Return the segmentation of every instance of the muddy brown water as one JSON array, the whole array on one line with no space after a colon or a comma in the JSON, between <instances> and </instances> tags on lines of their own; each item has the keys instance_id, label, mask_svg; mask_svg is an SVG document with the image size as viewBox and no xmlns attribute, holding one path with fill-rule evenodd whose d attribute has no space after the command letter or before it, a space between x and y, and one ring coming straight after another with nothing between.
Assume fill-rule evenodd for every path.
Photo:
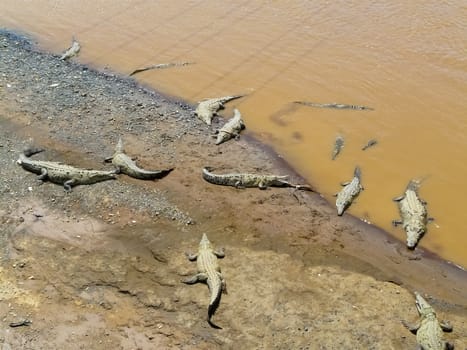
<instances>
[{"instance_id":1,"label":"muddy brown water","mask_svg":"<svg viewBox=\"0 0 467 350\"><path fill-rule=\"evenodd\" d=\"M421 244L437 254L462 266L467 266L467 225L465 220L467 128L467 68L465 54L467 47L467 7L459 1L427 1L423 5L398 1L373 2L367 1L332 2L282 1L234 1L229 3L212 1L89 1L72 2L3 0L0 16L0 26L23 30L33 35L44 49L59 53L70 44L73 34L83 46L77 61L102 68L107 67L124 74L145 66L159 63L189 61L195 65L141 73L134 77L142 83L192 102L205 98L236 93L248 93L247 97L231 103L223 114L229 116L233 105L241 110L249 131L273 147L331 202L340 182L349 180L357 163L362 168L364 191L348 212L381 227L400 239L405 239L403 230L391 228L391 220L398 217L397 207L390 199L401 194L410 178L424 179L419 193L428 203L429 215L435 218ZM375 111L358 111L323 109L290 105L296 99L324 103L335 102L370 106ZM345 147L335 161L331 160L332 143L339 133L345 137ZM379 140L377 145L363 152L360 148L371 138Z\"/></svg>"}]
</instances>

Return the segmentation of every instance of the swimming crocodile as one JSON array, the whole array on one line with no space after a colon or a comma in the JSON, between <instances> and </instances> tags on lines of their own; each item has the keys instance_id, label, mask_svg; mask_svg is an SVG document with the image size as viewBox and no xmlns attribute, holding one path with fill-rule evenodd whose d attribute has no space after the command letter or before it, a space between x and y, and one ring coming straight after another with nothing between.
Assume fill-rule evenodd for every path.
<instances>
[{"instance_id":1,"label":"swimming crocodile","mask_svg":"<svg viewBox=\"0 0 467 350\"><path fill-rule=\"evenodd\" d=\"M155 69L165 69L173 67L180 67L193 64L193 62L170 62L168 63L164 63L153 65L152 65L142 68L137 69L130 73L129 76L132 76L139 73L150 70Z\"/></svg>"},{"instance_id":2,"label":"swimming crocodile","mask_svg":"<svg viewBox=\"0 0 467 350\"><path fill-rule=\"evenodd\" d=\"M213 169L210 167L205 167L203 170L203 179L213 184L228 186L232 186L238 188L248 188L257 187L263 190L269 187L292 187L296 189L309 191L313 191L311 187L307 185L295 185L288 182L286 180L289 176L263 175L243 173L238 173L224 174L220 175L211 173Z\"/></svg>"},{"instance_id":3,"label":"swimming crocodile","mask_svg":"<svg viewBox=\"0 0 467 350\"><path fill-rule=\"evenodd\" d=\"M222 258L226 255L223 250L215 251L207 237L204 233L199 244L199 249L197 254L186 254L190 261L197 261L197 265L198 273L192 277L181 282L188 284L194 284L198 282L202 282L207 283L211 294L208 309L208 313L207 322L214 328L222 328L212 323L211 319L219 305L221 297L221 292L226 293L226 284L221 272L220 266L218 264L217 258Z\"/></svg>"},{"instance_id":4,"label":"swimming crocodile","mask_svg":"<svg viewBox=\"0 0 467 350\"><path fill-rule=\"evenodd\" d=\"M232 96L228 96L216 98L207 99L199 102L195 112L195 115L207 124L211 125L213 116L217 115L217 111L224 108L224 104L232 100L237 99L245 95L234 95Z\"/></svg>"},{"instance_id":5,"label":"swimming crocodile","mask_svg":"<svg viewBox=\"0 0 467 350\"><path fill-rule=\"evenodd\" d=\"M364 151L369 148L377 144L379 142L375 139L370 139L362 148L363 152Z\"/></svg>"},{"instance_id":6,"label":"swimming crocodile","mask_svg":"<svg viewBox=\"0 0 467 350\"><path fill-rule=\"evenodd\" d=\"M427 215L426 204L418 195L419 181L411 180L407 186L404 195L393 199L398 203L399 209L402 220L393 220L393 225L396 226L401 223L407 235L407 247L410 249L414 249L419 241L425 233L428 220Z\"/></svg>"},{"instance_id":7,"label":"swimming crocodile","mask_svg":"<svg viewBox=\"0 0 467 350\"><path fill-rule=\"evenodd\" d=\"M451 332L453 328L449 323L445 321L439 322L434 310L428 303L419 293L415 292L416 306L420 316L420 320L417 325L411 326L404 322L403 323L412 333L416 334L417 343L422 350L439 350L454 349L453 345L443 340L442 339L443 331L447 332Z\"/></svg>"},{"instance_id":8,"label":"swimming crocodile","mask_svg":"<svg viewBox=\"0 0 467 350\"><path fill-rule=\"evenodd\" d=\"M118 170L120 172L134 178L145 180L149 180L158 179L162 178L171 172L173 168L162 170L158 170L152 171L139 168L133 160L127 155L124 152L123 142L121 138L120 138L115 149L115 151L112 157L105 159L106 162L111 162Z\"/></svg>"},{"instance_id":9,"label":"swimming crocodile","mask_svg":"<svg viewBox=\"0 0 467 350\"><path fill-rule=\"evenodd\" d=\"M226 123L218 132L217 136L216 145L218 145L232 138L239 138L240 133L245 127L241 114L238 109L234 109L234 116L228 121Z\"/></svg>"},{"instance_id":10,"label":"swimming crocodile","mask_svg":"<svg viewBox=\"0 0 467 350\"><path fill-rule=\"evenodd\" d=\"M333 151L331 157L333 161L341 151L344 146L344 138L340 135L339 134L336 138L334 145Z\"/></svg>"},{"instance_id":11,"label":"swimming crocodile","mask_svg":"<svg viewBox=\"0 0 467 350\"><path fill-rule=\"evenodd\" d=\"M73 167L59 162L41 161L33 160L29 158L31 155L44 151L41 149L29 149L20 154L17 163L27 170L39 174L38 179L42 181L48 180L51 182L63 185L66 191L70 192L72 186L88 184L92 184L107 180L115 179L117 171L106 171L82 169Z\"/></svg>"},{"instance_id":12,"label":"swimming crocodile","mask_svg":"<svg viewBox=\"0 0 467 350\"><path fill-rule=\"evenodd\" d=\"M345 187L337 194L336 204L337 210L338 215L341 216L347 208L351 205L353 201L358 195L363 188L361 184L361 172L360 167L356 166L353 179L349 182L343 184L341 185Z\"/></svg>"},{"instance_id":13,"label":"swimming crocodile","mask_svg":"<svg viewBox=\"0 0 467 350\"><path fill-rule=\"evenodd\" d=\"M317 103L305 101L294 101L294 103L312 107L323 108L341 109L362 110L374 110L373 108L365 106L347 104L335 103Z\"/></svg>"},{"instance_id":14,"label":"swimming crocodile","mask_svg":"<svg viewBox=\"0 0 467 350\"><path fill-rule=\"evenodd\" d=\"M70 48L66 50L60 58L62 60L66 60L74 56L80 51L81 47L78 41L73 37L72 42L72 44Z\"/></svg>"}]
</instances>

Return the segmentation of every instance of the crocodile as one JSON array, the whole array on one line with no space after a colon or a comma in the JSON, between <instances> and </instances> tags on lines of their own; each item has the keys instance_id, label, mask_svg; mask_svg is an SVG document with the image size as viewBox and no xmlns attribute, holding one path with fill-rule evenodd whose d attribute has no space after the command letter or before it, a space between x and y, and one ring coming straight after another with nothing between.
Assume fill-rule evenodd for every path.
<instances>
[{"instance_id":1,"label":"crocodile","mask_svg":"<svg viewBox=\"0 0 467 350\"><path fill-rule=\"evenodd\" d=\"M223 174L221 175L212 173L213 168L209 167L204 167L203 172L203 179L213 184L228 186L232 186L238 188L248 188L257 187L263 190L269 187L292 187L299 190L312 191L314 190L308 185L296 185L292 184L287 181L288 176L250 174L246 173L239 173Z\"/></svg>"},{"instance_id":2,"label":"crocodile","mask_svg":"<svg viewBox=\"0 0 467 350\"><path fill-rule=\"evenodd\" d=\"M344 212L352 203L354 199L358 196L360 192L363 188L361 184L361 172L360 167L356 166L353 179L349 182L343 184L341 185L345 187L337 194L336 204L337 210L338 215L341 216Z\"/></svg>"},{"instance_id":3,"label":"crocodile","mask_svg":"<svg viewBox=\"0 0 467 350\"><path fill-rule=\"evenodd\" d=\"M62 60L67 60L72 57L76 55L80 51L81 47L78 41L73 37L72 42L72 44L70 48L66 50L60 58Z\"/></svg>"},{"instance_id":4,"label":"crocodile","mask_svg":"<svg viewBox=\"0 0 467 350\"><path fill-rule=\"evenodd\" d=\"M379 142L375 139L371 139L362 147L362 151L364 151L369 148L377 144Z\"/></svg>"},{"instance_id":5,"label":"crocodile","mask_svg":"<svg viewBox=\"0 0 467 350\"><path fill-rule=\"evenodd\" d=\"M145 180L149 180L158 179L162 178L170 173L174 169L172 168L161 170L156 170L152 171L139 168L133 160L127 155L124 152L123 142L121 138L120 138L116 146L115 151L112 157L104 159L107 162L111 162L119 170L117 171L134 178Z\"/></svg>"},{"instance_id":6,"label":"crocodile","mask_svg":"<svg viewBox=\"0 0 467 350\"><path fill-rule=\"evenodd\" d=\"M29 149L20 154L17 163L27 170L39 174L38 179L42 181L48 180L53 183L62 184L67 192L71 191L72 186L87 184L92 184L107 180L116 179L117 170L109 171L93 170L76 168L59 162L33 160L29 158L31 155L44 151L41 149Z\"/></svg>"},{"instance_id":7,"label":"crocodile","mask_svg":"<svg viewBox=\"0 0 467 350\"><path fill-rule=\"evenodd\" d=\"M234 116L218 131L217 135L216 146L232 138L238 139L240 132L246 127L243 120L241 114L238 109L234 109Z\"/></svg>"},{"instance_id":8,"label":"crocodile","mask_svg":"<svg viewBox=\"0 0 467 350\"><path fill-rule=\"evenodd\" d=\"M412 333L416 334L416 337L419 348L426 350L439 350L454 349L453 345L447 342L442 339L443 331L447 332L451 332L453 328L448 322L444 321L439 322L434 310L426 300L417 292L415 292L415 301L416 307L420 316L420 320L417 325L411 326L403 321L403 323Z\"/></svg>"},{"instance_id":9,"label":"crocodile","mask_svg":"<svg viewBox=\"0 0 467 350\"><path fill-rule=\"evenodd\" d=\"M217 115L217 111L224 108L224 104L232 100L240 98L245 95L234 95L232 96L228 96L216 98L212 98L200 101L194 113L199 118L207 124L211 125L213 116Z\"/></svg>"},{"instance_id":10,"label":"crocodile","mask_svg":"<svg viewBox=\"0 0 467 350\"><path fill-rule=\"evenodd\" d=\"M426 227L428 222L426 204L418 195L419 182L415 180L411 180L407 186L404 195L398 197L393 199L394 201L398 202L399 209L402 220L393 220L393 225L396 226L401 223L407 235L407 247L414 250L418 242L426 232Z\"/></svg>"},{"instance_id":11,"label":"crocodile","mask_svg":"<svg viewBox=\"0 0 467 350\"><path fill-rule=\"evenodd\" d=\"M334 146L331 157L333 161L341 151L344 146L344 138L340 135L339 134L336 138L334 145Z\"/></svg>"},{"instance_id":12,"label":"crocodile","mask_svg":"<svg viewBox=\"0 0 467 350\"><path fill-rule=\"evenodd\" d=\"M198 273L192 277L181 282L188 284L194 284L198 282L202 282L207 283L210 291L210 300L208 308L208 314L207 321L211 327L221 329L218 325L214 324L211 320L212 317L219 305L222 292L227 293L225 281L221 273L220 267L218 264L217 258L222 258L225 256L224 249L215 251L212 246L205 233L204 232L199 245L199 249L197 254L193 254L185 253L190 261L197 261L197 265Z\"/></svg>"},{"instance_id":13,"label":"crocodile","mask_svg":"<svg viewBox=\"0 0 467 350\"><path fill-rule=\"evenodd\" d=\"M154 69L165 69L173 67L180 67L193 64L193 62L171 62L167 63L163 63L154 65L152 65L142 68L137 69L130 73L129 76L132 76L138 73Z\"/></svg>"},{"instance_id":14,"label":"crocodile","mask_svg":"<svg viewBox=\"0 0 467 350\"><path fill-rule=\"evenodd\" d=\"M373 108L365 106L348 104L334 103L317 103L305 101L294 101L294 103L312 107L323 108L341 109L360 110L370 110L370 111L374 110Z\"/></svg>"}]
</instances>

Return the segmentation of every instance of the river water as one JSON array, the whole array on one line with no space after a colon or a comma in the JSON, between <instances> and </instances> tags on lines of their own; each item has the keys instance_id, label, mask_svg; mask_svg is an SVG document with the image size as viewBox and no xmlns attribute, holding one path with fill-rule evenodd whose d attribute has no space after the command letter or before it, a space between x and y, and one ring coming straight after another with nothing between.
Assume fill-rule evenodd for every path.
<instances>
[{"instance_id":1,"label":"river water","mask_svg":"<svg viewBox=\"0 0 467 350\"><path fill-rule=\"evenodd\" d=\"M204 98L244 93L248 95L227 105L225 115L230 118L232 105L240 109L250 133L269 144L332 203L341 183L350 180L356 165L361 167L364 190L348 212L381 227L400 239L406 240L402 228L392 228L391 221L398 217L397 205L391 199L402 194L410 178L422 179L420 195L428 204L429 216L436 218L420 244L447 259L467 268L467 188L467 20L466 2L429 0L422 3L402 1L303 1L295 0L273 1L168 1L104 0L100 1L2 0L0 26L24 31L32 35L44 49L59 53L69 46L74 34L83 47L76 61L126 74L137 68L160 63L189 61L195 64L164 70L152 70L135 75L135 79L164 92L194 102ZM373 111L323 109L291 104L296 100L323 103L335 102L373 107ZM331 160L332 147L337 134L345 138L345 146L335 161ZM360 148L373 137L379 143L365 151Z\"/></svg>"}]
</instances>

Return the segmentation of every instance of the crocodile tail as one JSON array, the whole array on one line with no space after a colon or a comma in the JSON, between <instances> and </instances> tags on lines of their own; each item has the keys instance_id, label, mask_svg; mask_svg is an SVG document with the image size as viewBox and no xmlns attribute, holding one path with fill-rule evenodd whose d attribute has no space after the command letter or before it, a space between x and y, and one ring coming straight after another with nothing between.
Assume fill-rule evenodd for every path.
<instances>
[{"instance_id":1,"label":"crocodile tail","mask_svg":"<svg viewBox=\"0 0 467 350\"><path fill-rule=\"evenodd\" d=\"M29 157L33 155L44 151L45 150L41 148L29 147L23 151L23 154L27 157Z\"/></svg>"},{"instance_id":2,"label":"crocodile tail","mask_svg":"<svg viewBox=\"0 0 467 350\"><path fill-rule=\"evenodd\" d=\"M237 99L241 98L247 95L245 94L240 94L236 95L229 96L225 99L224 99L223 103L231 101Z\"/></svg>"},{"instance_id":3,"label":"crocodile tail","mask_svg":"<svg viewBox=\"0 0 467 350\"><path fill-rule=\"evenodd\" d=\"M361 177L361 170L359 166L356 166L354 172L354 177L358 178L360 181Z\"/></svg>"},{"instance_id":4,"label":"crocodile tail","mask_svg":"<svg viewBox=\"0 0 467 350\"><path fill-rule=\"evenodd\" d=\"M221 329L223 328L215 324L211 321L211 318L215 312L219 304L220 297L216 299L217 301L218 302L211 303L208 307L208 314L207 321L210 326L216 329Z\"/></svg>"},{"instance_id":5,"label":"crocodile tail","mask_svg":"<svg viewBox=\"0 0 467 350\"><path fill-rule=\"evenodd\" d=\"M218 307L220 303L222 291L221 282L220 278L213 286L213 280L212 282L209 278L207 282L210 290L212 294L211 295L210 302L208 308L208 315L207 320L210 325L214 328L220 329L221 327L218 326L213 323L212 323L211 319ZM204 234L201 242L203 242L203 240L207 240L207 236ZM218 275L217 278L219 278Z\"/></svg>"},{"instance_id":6,"label":"crocodile tail","mask_svg":"<svg viewBox=\"0 0 467 350\"><path fill-rule=\"evenodd\" d=\"M162 170L158 172L158 174L156 178L160 179L166 176L171 172L175 169L174 168L170 168L168 169Z\"/></svg>"}]
</instances>

